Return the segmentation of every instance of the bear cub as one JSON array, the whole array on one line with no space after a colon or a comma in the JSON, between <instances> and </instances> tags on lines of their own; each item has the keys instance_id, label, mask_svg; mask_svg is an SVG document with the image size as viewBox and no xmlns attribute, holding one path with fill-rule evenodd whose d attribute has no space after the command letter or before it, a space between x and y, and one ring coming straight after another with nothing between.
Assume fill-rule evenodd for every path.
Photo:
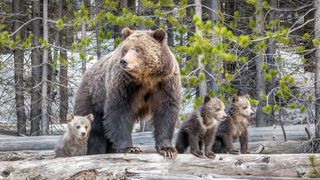
<instances>
[{"instance_id":1,"label":"bear cub","mask_svg":"<svg viewBox=\"0 0 320 180\"><path fill-rule=\"evenodd\" d=\"M194 111L188 119L182 123L181 128L178 133L175 147L178 153L184 153L190 145L190 152L194 155L198 157L204 157L204 153L201 150L204 143L205 149L205 156L214 159L216 155L211 151L215 138L216 131L221 121L222 121L227 117L225 111L224 112L225 107L224 103L220 99L215 97L213 98L207 95L204 99L204 103L198 109Z\"/></svg>"},{"instance_id":2,"label":"bear cub","mask_svg":"<svg viewBox=\"0 0 320 180\"><path fill-rule=\"evenodd\" d=\"M218 153L222 153L239 154L239 151L234 150L233 143L235 140L239 139L240 143L240 149L242 154L248 153L248 133L247 129L250 120L254 114L254 112L251 107L249 100L248 101L249 96L247 95L243 96L239 96L235 95L232 100L226 121L222 122L219 127L217 133L216 140L213 147L213 152Z\"/></svg>"},{"instance_id":3,"label":"bear cub","mask_svg":"<svg viewBox=\"0 0 320 180\"><path fill-rule=\"evenodd\" d=\"M67 113L67 124L68 128L64 135L61 137L55 147L55 157L66 157L77 156L86 155L87 153L87 142L91 127L91 123L93 122L94 118L92 114L90 114L86 116L74 116L73 113L69 113L68 115Z\"/></svg>"}]
</instances>

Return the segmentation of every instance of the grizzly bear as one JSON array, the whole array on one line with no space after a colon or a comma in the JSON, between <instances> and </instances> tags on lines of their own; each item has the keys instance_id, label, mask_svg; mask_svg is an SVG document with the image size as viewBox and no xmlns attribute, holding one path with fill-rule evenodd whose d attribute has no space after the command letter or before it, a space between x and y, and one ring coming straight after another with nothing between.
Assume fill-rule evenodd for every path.
<instances>
[{"instance_id":1,"label":"grizzly bear","mask_svg":"<svg viewBox=\"0 0 320 180\"><path fill-rule=\"evenodd\" d=\"M89 137L88 144L88 154L117 153L138 153L143 152L139 148L133 147L131 134L135 123L137 119L145 119L148 115L152 116L153 131L155 140L155 147L158 153L166 157L175 158L177 153L172 145L172 141L175 124L178 118L180 108L181 90L180 73L179 66L173 54L170 50L165 40L165 30L159 29L154 31L132 30L125 27L122 31L122 41L118 47L112 52L105 56L93 65L83 76L79 87L76 94L74 110L76 115L81 115L93 113L95 119L92 125L92 130Z\"/></svg>"},{"instance_id":2,"label":"grizzly bear","mask_svg":"<svg viewBox=\"0 0 320 180\"><path fill-rule=\"evenodd\" d=\"M201 151L203 142L205 149L205 155L209 158L215 159L215 155L211 150L213 145L216 132L219 125L221 121L222 121L227 117L225 111L224 112L225 107L223 102L218 98L212 98L207 95L204 99L204 103L198 109L194 111L188 119L182 123L181 128L178 133L176 144L176 150L180 153L184 153L190 145L190 152L197 157L204 157L204 155Z\"/></svg>"},{"instance_id":3,"label":"grizzly bear","mask_svg":"<svg viewBox=\"0 0 320 180\"><path fill-rule=\"evenodd\" d=\"M235 140L239 139L240 143L240 149L242 154L248 153L248 133L247 128L249 124L250 120L254 114L254 112L251 107L251 105L248 99L250 97L247 95L243 96L239 96L235 95L232 99L231 105L228 114L226 121L222 122L219 127L216 137L216 140L213 146L213 152L218 153L222 153L239 154L239 152L234 149L233 144Z\"/></svg>"},{"instance_id":4,"label":"grizzly bear","mask_svg":"<svg viewBox=\"0 0 320 180\"><path fill-rule=\"evenodd\" d=\"M91 114L90 114L86 116L74 116L73 113L68 113L67 116L67 123L68 127L66 132L65 133L59 140L55 147L55 157L64 157L77 156L86 155L87 153L87 142L91 127L91 124L94 119L93 115Z\"/></svg>"}]
</instances>

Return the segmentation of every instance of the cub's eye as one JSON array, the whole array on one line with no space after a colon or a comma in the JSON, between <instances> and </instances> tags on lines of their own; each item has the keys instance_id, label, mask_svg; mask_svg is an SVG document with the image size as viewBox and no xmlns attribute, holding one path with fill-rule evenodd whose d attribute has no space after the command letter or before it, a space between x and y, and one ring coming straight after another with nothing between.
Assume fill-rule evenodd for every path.
<instances>
[{"instance_id":1,"label":"cub's eye","mask_svg":"<svg viewBox=\"0 0 320 180\"><path fill-rule=\"evenodd\" d=\"M137 53L141 53L142 51L142 49L138 47L138 48L135 49Z\"/></svg>"},{"instance_id":2,"label":"cub's eye","mask_svg":"<svg viewBox=\"0 0 320 180\"><path fill-rule=\"evenodd\" d=\"M89 128L87 127L89 126L85 126L85 129Z\"/></svg>"},{"instance_id":3,"label":"cub's eye","mask_svg":"<svg viewBox=\"0 0 320 180\"><path fill-rule=\"evenodd\" d=\"M249 107L245 106L247 107L243 107L243 109L247 109Z\"/></svg>"},{"instance_id":4,"label":"cub's eye","mask_svg":"<svg viewBox=\"0 0 320 180\"><path fill-rule=\"evenodd\" d=\"M124 55L128 52L128 49L123 49L122 53L124 57Z\"/></svg>"},{"instance_id":5,"label":"cub's eye","mask_svg":"<svg viewBox=\"0 0 320 180\"><path fill-rule=\"evenodd\" d=\"M76 126L77 129L80 129L80 126Z\"/></svg>"},{"instance_id":6,"label":"cub's eye","mask_svg":"<svg viewBox=\"0 0 320 180\"><path fill-rule=\"evenodd\" d=\"M216 108L216 111L220 111L221 109L220 108Z\"/></svg>"}]
</instances>

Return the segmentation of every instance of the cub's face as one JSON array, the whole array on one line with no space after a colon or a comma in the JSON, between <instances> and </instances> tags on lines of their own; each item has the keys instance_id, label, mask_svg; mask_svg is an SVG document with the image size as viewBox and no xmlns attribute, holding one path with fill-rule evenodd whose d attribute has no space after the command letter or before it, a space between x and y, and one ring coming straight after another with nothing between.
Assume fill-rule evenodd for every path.
<instances>
[{"instance_id":1,"label":"cub's face","mask_svg":"<svg viewBox=\"0 0 320 180\"><path fill-rule=\"evenodd\" d=\"M225 106L223 102L218 98L214 97L215 98L212 98L208 96L206 96L204 102L205 111L209 111L205 113L209 114L214 118L219 121L223 121L225 120L227 116L225 112Z\"/></svg>"},{"instance_id":2,"label":"cub's face","mask_svg":"<svg viewBox=\"0 0 320 180\"><path fill-rule=\"evenodd\" d=\"M91 124L94 119L93 115L91 114L90 114L86 116L75 116L71 113L70 112L67 116L68 127L71 134L77 138L82 140L87 138L91 129Z\"/></svg>"},{"instance_id":3,"label":"cub's face","mask_svg":"<svg viewBox=\"0 0 320 180\"><path fill-rule=\"evenodd\" d=\"M253 116L254 115L254 111L253 111L250 103L248 99L249 98L248 95L244 95L246 96L234 96L233 99L233 103L236 107L238 109L238 113L239 113L244 116L249 117Z\"/></svg>"},{"instance_id":4,"label":"cub's face","mask_svg":"<svg viewBox=\"0 0 320 180\"><path fill-rule=\"evenodd\" d=\"M120 65L126 72L135 77L145 77L155 73L161 70L163 66L162 58L161 45L164 39L165 35L165 30L160 29L153 31L134 31L126 28L122 30L122 36L123 40L121 47L121 58L119 61Z\"/></svg>"}]
</instances>

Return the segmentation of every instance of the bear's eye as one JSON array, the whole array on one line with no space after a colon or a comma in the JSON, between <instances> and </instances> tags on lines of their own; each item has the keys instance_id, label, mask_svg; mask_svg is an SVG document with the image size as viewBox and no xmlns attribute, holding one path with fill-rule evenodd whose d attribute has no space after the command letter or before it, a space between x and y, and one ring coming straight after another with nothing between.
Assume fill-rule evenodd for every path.
<instances>
[{"instance_id":1,"label":"bear's eye","mask_svg":"<svg viewBox=\"0 0 320 180\"><path fill-rule=\"evenodd\" d=\"M89 126L85 126L85 129L89 128L87 127Z\"/></svg>"},{"instance_id":2,"label":"bear's eye","mask_svg":"<svg viewBox=\"0 0 320 180\"><path fill-rule=\"evenodd\" d=\"M216 111L220 111L221 109L220 108L216 108Z\"/></svg>"},{"instance_id":3,"label":"bear's eye","mask_svg":"<svg viewBox=\"0 0 320 180\"><path fill-rule=\"evenodd\" d=\"M128 51L128 49L127 48L123 49L123 53L122 51L123 57Z\"/></svg>"},{"instance_id":4,"label":"bear's eye","mask_svg":"<svg viewBox=\"0 0 320 180\"><path fill-rule=\"evenodd\" d=\"M142 49L138 47L138 48L135 49L137 53L141 53L142 51Z\"/></svg>"},{"instance_id":5,"label":"bear's eye","mask_svg":"<svg viewBox=\"0 0 320 180\"><path fill-rule=\"evenodd\" d=\"M77 129L81 129L80 128L79 124L78 126L76 126Z\"/></svg>"},{"instance_id":6,"label":"bear's eye","mask_svg":"<svg viewBox=\"0 0 320 180\"><path fill-rule=\"evenodd\" d=\"M243 109L247 109L249 107L246 106L244 107L243 108Z\"/></svg>"}]
</instances>

